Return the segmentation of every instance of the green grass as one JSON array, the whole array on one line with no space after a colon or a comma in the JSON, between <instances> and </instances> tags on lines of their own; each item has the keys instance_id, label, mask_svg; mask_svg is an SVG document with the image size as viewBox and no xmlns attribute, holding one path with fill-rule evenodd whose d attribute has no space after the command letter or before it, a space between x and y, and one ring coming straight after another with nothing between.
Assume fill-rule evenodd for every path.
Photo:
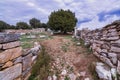
<instances>
[{"instance_id":1,"label":"green grass","mask_svg":"<svg viewBox=\"0 0 120 80\"><path fill-rule=\"evenodd\" d=\"M39 42L50 39L54 39L53 38L52 36L48 36L46 33L30 33L32 34L22 35L20 39L21 43L21 45L23 49L32 48L34 44L34 42ZM33 35L37 36L35 39L30 38L26 38L31 35ZM41 35L45 35L49 37L43 38L41 38L39 37Z\"/></svg>"},{"instance_id":2,"label":"green grass","mask_svg":"<svg viewBox=\"0 0 120 80\"><path fill-rule=\"evenodd\" d=\"M38 56L36 63L33 65L32 69L32 73L28 80L36 80L34 79L39 80L47 80L47 77L51 74L50 70L51 66L50 67L51 57L46 53L48 52L46 52L44 47L42 47L42 49L39 55Z\"/></svg>"}]
</instances>

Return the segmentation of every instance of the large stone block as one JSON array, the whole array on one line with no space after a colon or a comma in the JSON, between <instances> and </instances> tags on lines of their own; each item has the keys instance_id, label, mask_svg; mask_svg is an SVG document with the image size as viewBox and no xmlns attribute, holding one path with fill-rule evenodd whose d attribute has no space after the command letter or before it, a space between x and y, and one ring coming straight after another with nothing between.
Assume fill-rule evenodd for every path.
<instances>
[{"instance_id":1,"label":"large stone block","mask_svg":"<svg viewBox=\"0 0 120 80\"><path fill-rule=\"evenodd\" d=\"M30 67L31 67L32 63L32 54L28 54L27 56L23 57L23 71Z\"/></svg>"},{"instance_id":2,"label":"large stone block","mask_svg":"<svg viewBox=\"0 0 120 80\"><path fill-rule=\"evenodd\" d=\"M120 53L120 47L111 46L111 51L115 52Z\"/></svg>"},{"instance_id":3,"label":"large stone block","mask_svg":"<svg viewBox=\"0 0 120 80\"><path fill-rule=\"evenodd\" d=\"M12 34L0 33L0 43L5 43L13 41L19 40L20 36L19 34L14 34L10 33Z\"/></svg>"},{"instance_id":4,"label":"large stone block","mask_svg":"<svg viewBox=\"0 0 120 80\"><path fill-rule=\"evenodd\" d=\"M96 66L96 71L100 79L101 80L112 80L112 76L110 70L111 69L102 63L97 63Z\"/></svg>"},{"instance_id":5,"label":"large stone block","mask_svg":"<svg viewBox=\"0 0 120 80\"><path fill-rule=\"evenodd\" d=\"M2 49L2 44L0 44L0 49Z\"/></svg>"},{"instance_id":6,"label":"large stone block","mask_svg":"<svg viewBox=\"0 0 120 80\"><path fill-rule=\"evenodd\" d=\"M100 58L100 61L101 59L104 63L108 64L111 68L116 67L112 64L111 60L103 56L98 57Z\"/></svg>"},{"instance_id":7,"label":"large stone block","mask_svg":"<svg viewBox=\"0 0 120 80\"><path fill-rule=\"evenodd\" d=\"M118 59L117 71L117 72L120 76L120 61Z\"/></svg>"},{"instance_id":8,"label":"large stone block","mask_svg":"<svg viewBox=\"0 0 120 80\"><path fill-rule=\"evenodd\" d=\"M6 62L4 66L1 68L4 68L9 67L13 65L13 62L11 61L7 61L9 62Z\"/></svg>"},{"instance_id":9,"label":"large stone block","mask_svg":"<svg viewBox=\"0 0 120 80\"><path fill-rule=\"evenodd\" d=\"M20 47L15 48L6 50L5 51L0 53L0 63L4 63L8 61L16 58L22 55L22 48Z\"/></svg>"},{"instance_id":10,"label":"large stone block","mask_svg":"<svg viewBox=\"0 0 120 80\"><path fill-rule=\"evenodd\" d=\"M13 66L2 71L0 71L0 80L13 80L18 77L22 74L22 64L17 64Z\"/></svg>"},{"instance_id":11,"label":"large stone block","mask_svg":"<svg viewBox=\"0 0 120 80\"><path fill-rule=\"evenodd\" d=\"M113 37L109 37L104 40L112 40L110 41L114 40L118 40L119 38L119 36L115 36Z\"/></svg>"},{"instance_id":12,"label":"large stone block","mask_svg":"<svg viewBox=\"0 0 120 80\"><path fill-rule=\"evenodd\" d=\"M20 41L14 41L16 42L12 42L1 45L3 46L2 49L7 49L16 47L20 46Z\"/></svg>"},{"instance_id":13,"label":"large stone block","mask_svg":"<svg viewBox=\"0 0 120 80\"><path fill-rule=\"evenodd\" d=\"M117 54L113 53L108 53L108 57L111 59L112 63L116 65L117 63Z\"/></svg>"}]
</instances>

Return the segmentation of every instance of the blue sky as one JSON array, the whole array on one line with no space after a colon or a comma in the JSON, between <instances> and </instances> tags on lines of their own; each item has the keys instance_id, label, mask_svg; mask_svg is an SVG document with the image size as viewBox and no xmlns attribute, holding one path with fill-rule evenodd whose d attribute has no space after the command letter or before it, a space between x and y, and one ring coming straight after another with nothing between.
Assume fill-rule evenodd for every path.
<instances>
[{"instance_id":1,"label":"blue sky","mask_svg":"<svg viewBox=\"0 0 120 80\"><path fill-rule=\"evenodd\" d=\"M60 9L65 9L63 10L69 9L74 12L75 12L76 16L78 20L77 27L79 27L79 29L85 28L94 29L103 27L107 24L112 22L112 21L120 19L120 0L0 0L0 20L2 20L10 24L14 24L19 21L23 21L28 23L29 19L33 18L33 17L37 18L41 20L41 22L46 22L48 21L48 17L52 11Z\"/></svg>"}]
</instances>

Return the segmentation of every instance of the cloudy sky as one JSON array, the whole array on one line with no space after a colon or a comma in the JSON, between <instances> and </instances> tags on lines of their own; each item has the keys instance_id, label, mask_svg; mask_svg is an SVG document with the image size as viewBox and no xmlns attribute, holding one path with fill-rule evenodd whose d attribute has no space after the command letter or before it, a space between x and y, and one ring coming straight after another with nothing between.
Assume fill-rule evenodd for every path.
<instances>
[{"instance_id":1,"label":"cloudy sky","mask_svg":"<svg viewBox=\"0 0 120 80\"><path fill-rule=\"evenodd\" d=\"M74 12L75 12L76 16L78 20L77 26L79 29L88 27L89 29L93 29L100 28L106 25L107 24L112 22L112 21L120 19L120 0L0 0L0 20L2 20L10 24L16 24L16 22L21 21L28 22L29 20L30 19L34 17L40 19L42 23L43 22L47 22L48 21L48 17L52 11L60 9L65 9L63 10L69 9Z\"/></svg>"}]
</instances>

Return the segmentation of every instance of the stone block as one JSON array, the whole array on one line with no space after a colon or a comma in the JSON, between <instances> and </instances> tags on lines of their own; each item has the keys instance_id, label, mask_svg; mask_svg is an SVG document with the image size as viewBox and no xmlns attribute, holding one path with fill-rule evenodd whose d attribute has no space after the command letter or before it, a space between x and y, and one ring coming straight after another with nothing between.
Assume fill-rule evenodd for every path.
<instances>
[{"instance_id":1,"label":"stone block","mask_svg":"<svg viewBox=\"0 0 120 80\"><path fill-rule=\"evenodd\" d=\"M22 74L22 64L17 64L13 66L2 71L0 71L0 80L13 80L18 77Z\"/></svg>"},{"instance_id":2,"label":"stone block","mask_svg":"<svg viewBox=\"0 0 120 80\"><path fill-rule=\"evenodd\" d=\"M101 60L107 64L112 68L115 67L112 63L111 60L103 56L98 57L101 59L99 60Z\"/></svg>"},{"instance_id":3,"label":"stone block","mask_svg":"<svg viewBox=\"0 0 120 80\"><path fill-rule=\"evenodd\" d=\"M2 44L0 44L0 49L2 49Z\"/></svg>"},{"instance_id":4,"label":"stone block","mask_svg":"<svg viewBox=\"0 0 120 80\"><path fill-rule=\"evenodd\" d=\"M118 40L119 38L119 36L115 36L113 37L109 37L104 40L106 40L110 41L114 40Z\"/></svg>"},{"instance_id":5,"label":"stone block","mask_svg":"<svg viewBox=\"0 0 120 80\"><path fill-rule=\"evenodd\" d=\"M16 47L18 48L9 49L4 51L0 53L0 63L4 63L8 61L16 58L22 55L22 48L20 47Z\"/></svg>"},{"instance_id":6,"label":"stone block","mask_svg":"<svg viewBox=\"0 0 120 80\"><path fill-rule=\"evenodd\" d=\"M115 52L120 53L120 47L111 46L111 51Z\"/></svg>"},{"instance_id":7,"label":"stone block","mask_svg":"<svg viewBox=\"0 0 120 80\"><path fill-rule=\"evenodd\" d=\"M117 72L120 76L120 61L118 59L117 71Z\"/></svg>"},{"instance_id":8,"label":"stone block","mask_svg":"<svg viewBox=\"0 0 120 80\"><path fill-rule=\"evenodd\" d=\"M115 32L117 30L115 29L110 29L107 31L111 32Z\"/></svg>"},{"instance_id":9,"label":"stone block","mask_svg":"<svg viewBox=\"0 0 120 80\"><path fill-rule=\"evenodd\" d=\"M32 63L32 54L28 54L27 56L23 57L23 71L30 67L31 67Z\"/></svg>"},{"instance_id":10,"label":"stone block","mask_svg":"<svg viewBox=\"0 0 120 80\"><path fill-rule=\"evenodd\" d=\"M3 44L2 50L3 49L7 49L16 47L20 46L20 41L14 41L16 42L12 42Z\"/></svg>"},{"instance_id":11,"label":"stone block","mask_svg":"<svg viewBox=\"0 0 120 80\"><path fill-rule=\"evenodd\" d=\"M112 63L116 65L117 63L117 54L113 53L108 53L108 57L111 59Z\"/></svg>"},{"instance_id":12,"label":"stone block","mask_svg":"<svg viewBox=\"0 0 120 80\"><path fill-rule=\"evenodd\" d=\"M1 68L6 68L12 66L13 64L13 62L11 61L7 61L9 62L6 62L4 66Z\"/></svg>"},{"instance_id":13,"label":"stone block","mask_svg":"<svg viewBox=\"0 0 120 80\"><path fill-rule=\"evenodd\" d=\"M4 33L0 33L0 43L5 43L14 41L19 40L20 36L19 34L14 34L12 33L8 34Z\"/></svg>"},{"instance_id":14,"label":"stone block","mask_svg":"<svg viewBox=\"0 0 120 80\"><path fill-rule=\"evenodd\" d=\"M21 56L13 60L14 64L21 63L22 63L22 57Z\"/></svg>"}]
</instances>

